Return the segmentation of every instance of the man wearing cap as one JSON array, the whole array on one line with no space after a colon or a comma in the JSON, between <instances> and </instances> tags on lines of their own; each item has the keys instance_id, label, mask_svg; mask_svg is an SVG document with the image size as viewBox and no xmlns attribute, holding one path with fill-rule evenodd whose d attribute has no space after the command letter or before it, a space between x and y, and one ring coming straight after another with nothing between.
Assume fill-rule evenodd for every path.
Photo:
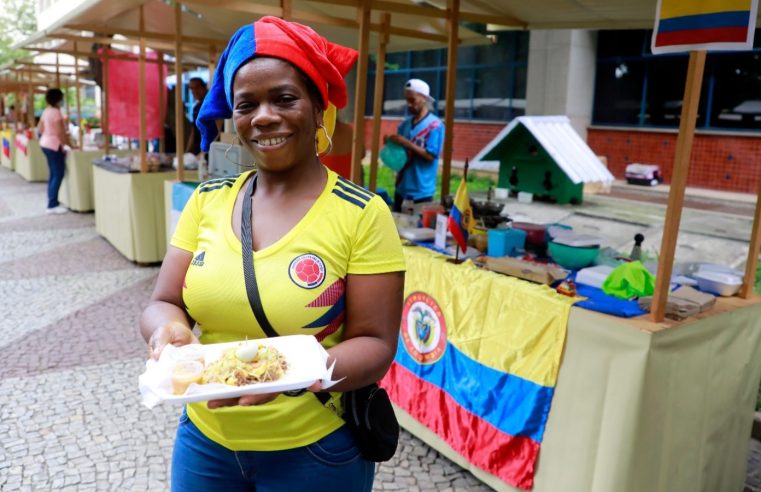
<instances>
[{"instance_id":1,"label":"man wearing cap","mask_svg":"<svg viewBox=\"0 0 761 492\"><path fill-rule=\"evenodd\" d=\"M398 127L397 134L388 136L388 140L405 148L408 154L408 160L397 176L393 210L399 212L404 199L409 196L416 203L432 201L436 188L438 161L444 135L444 126L440 119L429 111L428 103L433 101L428 84L421 79L412 79L405 83L405 95L409 116Z\"/></svg>"}]
</instances>

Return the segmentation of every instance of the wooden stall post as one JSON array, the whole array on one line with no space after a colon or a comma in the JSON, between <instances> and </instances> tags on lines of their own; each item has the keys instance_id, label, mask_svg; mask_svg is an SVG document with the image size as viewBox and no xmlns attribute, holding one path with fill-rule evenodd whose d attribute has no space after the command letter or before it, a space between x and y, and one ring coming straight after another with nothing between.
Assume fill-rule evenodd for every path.
<instances>
[{"instance_id":1,"label":"wooden stall post","mask_svg":"<svg viewBox=\"0 0 761 492\"><path fill-rule=\"evenodd\" d=\"M216 55L216 49L214 45L209 45L209 59L207 67L209 74L209 79L208 84L210 88L212 86L215 71Z\"/></svg>"},{"instance_id":2,"label":"wooden stall post","mask_svg":"<svg viewBox=\"0 0 761 492\"><path fill-rule=\"evenodd\" d=\"M103 56L102 79L103 80L102 95L103 100L102 103L101 126L104 139L104 154L108 155L110 146L110 138L108 126L108 83L109 69L108 71L110 44L104 46Z\"/></svg>"},{"instance_id":3,"label":"wooden stall post","mask_svg":"<svg viewBox=\"0 0 761 492\"><path fill-rule=\"evenodd\" d=\"M665 217L654 295L651 310L651 320L657 323L663 321L669 290L676 244L680 225L681 215L692 147L706 55L706 51L692 51L690 55L682 108L681 117L667 208L668 212Z\"/></svg>"},{"instance_id":4,"label":"wooden stall post","mask_svg":"<svg viewBox=\"0 0 761 492\"><path fill-rule=\"evenodd\" d=\"M143 37L144 29L144 9L142 4L139 8L139 29L140 33L139 58L139 112L140 116L139 125L139 144L140 166L140 172L145 173L148 171L146 149L147 142L146 121L146 114L145 71L145 61L146 53L145 38Z\"/></svg>"},{"instance_id":5,"label":"wooden stall post","mask_svg":"<svg viewBox=\"0 0 761 492\"><path fill-rule=\"evenodd\" d=\"M293 16L292 11L293 13L292 4L292 0L280 0L281 7L282 11L282 17L284 20L291 21Z\"/></svg>"},{"instance_id":6,"label":"wooden stall post","mask_svg":"<svg viewBox=\"0 0 761 492\"><path fill-rule=\"evenodd\" d=\"M63 94L64 92L64 106L66 116L70 115L69 100L68 102L69 94L69 88L70 90L69 81L67 77L67 80L66 78L63 85L64 87Z\"/></svg>"},{"instance_id":7,"label":"wooden stall post","mask_svg":"<svg viewBox=\"0 0 761 492\"><path fill-rule=\"evenodd\" d=\"M746 264L745 274L742 287L740 292L740 296L745 299L749 299L753 294L755 283L759 252L759 248L761 248L761 180L759 180L759 189L756 195L756 204L753 225Z\"/></svg>"},{"instance_id":8,"label":"wooden stall post","mask_svg":"<svg viewBox=\"0 0 761 492\"><path fill-rule=\"evenodd\" d=\"M354 126L352 146L352 158L351 179L356 183L362 185L361 180L362 173L361 162L364 155L364 112L366 97L369 43L369 35L371 24L371 17L370 0L361 0L357 13L359 24L359 56L357 66L357 74L354 109Z\"/></svg>"},{"instance_id":9,"label":"wooden stall post","mask_svg":"<svg viewBox=\"0 0 761 492\"><path fill-rule=\"evenodd\" d=\"M20 111L20 85L21 77L19 72L16 72L16 85L14 95L14 130L18 129L18 125L20 117L21 112Z\"/></svg>"},{"instance_id":10,"label":"wooden stall post","mask_svg":"<svg viewBox=\"0 0 761 492\"><path fill-rule=\"evenodd\" d=\"M380 144L380 139L381 121L383 106L385 61L386 49L389 39L389 30L391 19L390 14L384 12L381 17L381 30L379 36L379 40L376 64L374 95L373 120L371 151L369 185L369 189L374 192L376 188L377 181L378 159Z\"/></svg>"},{"instance_id":11,"label":"wooden stall post","mask_svg":"<svg viewBox=\"0 0 761 492\"><path fill-rule=\"evenodd\" d=\"M78 130L78 145L80 149L84 149L84 131L82 121L82 119L80 89L79 70L79 59L74 56L74 62L75 66L74 70L75 80L75 104L77 114ZM77 51L77 42L75 41L73 45L74 47L74 51Z\"/></svg>"},{"instance_id":12,"label":"wooden stall post","mask_svg":"<svg viewBox=\"0 0 761 492\"><path fill-rule=\"evenodd\" d=\"M60 70L59 55L57 52L55 56L56 74L56 88L60 89L61 85L60 78Z\"/></svg>"},{"instance_id":13,"label":"wooden stall post","mask_svg":"<svg viewBox=\"0 0 761 492\"><path fill-rule=\"evenodd\" d=\"M181 5L179 1L175 1L175 68L176 76L175 99L175 117L176 145L177 167L177 178L180 182L184 180L184 161L183 157L184 151L184 115L182 93L183 88L182 79L182 32Z\"/></svg>"},{"instance_id":14,"label":"wooden stall post","mask_svg":"<svg viewBox=\"0 0 761 492\"><path fill-rule=\"evenodd\" d=\"M448 0L447 20L448 30L448 42L446 88L445 125L445 134L443 150L441 189L441 196L442 200L449 195L450 189L451 166L454 126L454 119L456 88L457 60L460 0Z\"/></svg>"},{"instance_id":15,"label":"wooden stall post","mask_svg":"<svg viewBox=\"0 0 761 492\"><path fill-rule=\"evenodd\" d=\"M159 89L159 115L160 123L159 146L159 153L165 153L165 147L164 126L166 122L166 111L164 97L165 82L164 77L164 55L162 51L157 51L158 57L158 71L159 75L158 79Z\"/></svg>"},{"instance_id":16,"label":"wooden stall post","mask_svg":"<svg viewBox=\"0 0 761 492\"><path fill-rule=\"evenodd\" d=\"M30 129L33 129L35 127L34 104L34 95L32 81L32 75L31 71L27 71L27 119ZM34 135L34 132L31 133Z\"/></svg>"},{"instance_id":17,"label":"wooden stall post","mask_svg":"<svg viewBox=\"0 0 761 492\"><path fill-rule=\"evenodd\" d=\"M16 77L16 92L13 93L13 120L15 125L14 130L17 128L19 116L21 116L21 98L19 90L19 76L17 72Z\"/></svg>"}]
</instances>

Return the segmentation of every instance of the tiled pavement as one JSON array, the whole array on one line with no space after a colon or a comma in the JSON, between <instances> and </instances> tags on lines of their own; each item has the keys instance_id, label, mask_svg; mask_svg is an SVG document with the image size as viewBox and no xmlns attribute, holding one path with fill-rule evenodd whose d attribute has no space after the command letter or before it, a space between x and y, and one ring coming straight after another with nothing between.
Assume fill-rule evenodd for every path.
<instances>
[{"instance_id":1,"label":"tiled pavement","mask_svg":"<svg viewBox=\"0 0 761 492\"><path fill-rule=\"evenodd\" d=\"M128 261L95 232L94 215L73 213L57 216L44 215L46 184L29 184L10 171L0 168L0 381L0 491L168 491L170 457L179 408L163 404L149 411L138 402L137 375L142 372L146 347L136 330L138 317L151 291L159 268L138 266ZM374 486L378 490L432 491L486 491L490 489L409 434L404 433L396 458L379 468Z\"/></svg>"},{"instance_id":2,"label":"tiled pavement","mask_svg":"<svg viewBox=\"0 0 761 492\"><path fill-rule=\"evenodd\" d=\"M93 214L43 215L46 184L30 184L5 169L0 170L0 386L0 491L88 491L95 490L154 491L167 490L172 442L179 408L166 405L148 411L138 401L137 376L143 369L145 345L136 330L138 317L152 288L158 268L138 266L126 260L95 232ZM375 490L432 491L489 491L488 487L404 431L396 458L378 468ZM761 492L761 444L753 440L746 491Z\"/></svg>"}]
</instances>

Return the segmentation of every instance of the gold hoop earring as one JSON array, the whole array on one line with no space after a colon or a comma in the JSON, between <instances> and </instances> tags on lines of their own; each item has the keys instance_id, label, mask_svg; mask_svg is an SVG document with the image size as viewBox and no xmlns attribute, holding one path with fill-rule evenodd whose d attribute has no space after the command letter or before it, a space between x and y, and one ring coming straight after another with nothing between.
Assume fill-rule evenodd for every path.
<instances>
[{"instance_id":1,"label":"gold hoop earring","mask_svg":"<svg viewBox=\"0 0 761 492\"><path fill-rule=\"evenodd\" d=\"M328 132L324 124L320 124L318 128L322 129L328 142L328 150L321 155L326 155L330 153L331 152L333 147L333 143L331 137ZM316 157L320 157L321 153L320 155L319 149L317 149L318 142L316 140Z\"/></svg>"}]
</instances>

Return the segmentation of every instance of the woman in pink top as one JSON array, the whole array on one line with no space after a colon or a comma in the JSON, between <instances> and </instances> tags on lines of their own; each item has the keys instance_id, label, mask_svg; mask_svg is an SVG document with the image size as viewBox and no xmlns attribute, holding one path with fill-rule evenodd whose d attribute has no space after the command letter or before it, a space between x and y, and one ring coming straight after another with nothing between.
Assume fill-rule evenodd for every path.
<instances>
[{"instance_id":1,"label":"woman in pink top","mask_svg":"<svg viewBox=\"0 0 761 492\"><path fill-rule=\"evenodd\" d=\"M58 195L65 169L65 152L63 146L71 146L59 106L63 99L63 93L60 89L54 88L47 91L45 98L48 105L41 115L38 127L40 135L40 145L46 157L49 169L48 196L48 204L46 213L51 214L66 213L67 209L59 204Z\"/></svg>"}]
</instances>

